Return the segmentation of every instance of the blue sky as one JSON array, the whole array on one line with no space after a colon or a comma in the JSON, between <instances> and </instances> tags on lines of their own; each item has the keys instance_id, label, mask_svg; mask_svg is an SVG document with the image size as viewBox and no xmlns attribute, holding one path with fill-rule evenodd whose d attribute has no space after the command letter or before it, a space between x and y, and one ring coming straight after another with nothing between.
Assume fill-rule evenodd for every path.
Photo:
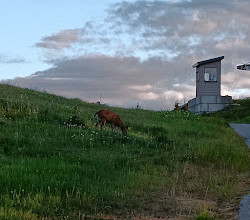
<instances>
[{"instance_id":1,"label":"blue sky","mask_svg":"<svg viewBox=\"0 0 250 220\"><path fill-rule=\"evenodd\" d=\"M19 76L27 76L37 71L41 71L50 67L48 64L43 62L43 58L40 49L34 47L34 44L38 42L43 36L50 35L64 29L82 27L84 23L91 19L97 22L100 18L101 20L107 6L114 1L108 0L104 1L98 0L93 1L83 0L42 0L38 1L28 0L8 0L1 1L0 26L1 31L0 52L0 79L7 79Z\"/></svg>"},{"instance_id":2,"label":"blue sky","mask_svg":"<svg viewBox=\"0 0 250 220\"><path fill-rule=\"evenodd\" d=\"M235 65L250 61L250 23L249 0L230 1L226 0L156 0L125 1L109 0L104 1L76 0L8 0L2 0L1 4L0 23L1 32L0 51L0 80L18 86L41 90L68 97L77 98L92 102L98 101L101 94L103 103L126 107L133 107L139 103L141 107L148 109L171 109L177 100L181 103L195 97L195 70L191 67L195 62L221 56L226 56L222 63L222 95L230 95L234 98L239 98L250 96L250 72L237 70Z\"/></svg>"}]
</instances>

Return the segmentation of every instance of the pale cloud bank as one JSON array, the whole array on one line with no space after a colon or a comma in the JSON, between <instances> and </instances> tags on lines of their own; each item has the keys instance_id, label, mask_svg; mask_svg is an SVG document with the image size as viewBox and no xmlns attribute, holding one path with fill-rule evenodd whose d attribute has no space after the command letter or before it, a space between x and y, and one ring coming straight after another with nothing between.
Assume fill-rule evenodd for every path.
<instances>
[{"instance_id":1,"label":"pale cloud bank","mask_svg":"<svg viewBox=\"0 0 250 220\"><path fill-rule=\"evenodd\" d=\"M74 59L59 62L55 64L55 67L43 72L38 72L26 78L16 78L13 82L17 85L23 87L28 87L34 89L38 89L72 98L80 98L87 101L94 102L99 101L101 95L102 102L112 105L119 105L127 107L135 107L138 101L141 107L149 109L167 109L171 108L176 99L181 97L176 95L174 84L178 81L181 81L182 75L177 73L173 79L172 74L175 68L172 64L161 59L152 59L142 62L137 58L133 57L117 57L103 56L102 55L89 57L84 56ZM183 84L183 88L178 89L185 93L185 97L191 98L194 91L187 85ZM166 91L172 91L172 93L166 93ZM166 72L167 69L173 71Z\"/></svg>"}]
</instances>

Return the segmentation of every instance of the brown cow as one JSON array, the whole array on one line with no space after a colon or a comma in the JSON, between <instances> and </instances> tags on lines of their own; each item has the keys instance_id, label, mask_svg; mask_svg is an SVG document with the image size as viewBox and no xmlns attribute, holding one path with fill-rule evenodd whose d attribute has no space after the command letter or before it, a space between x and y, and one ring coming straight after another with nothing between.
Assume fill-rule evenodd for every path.
<instances>
[{"instance_id":1,"label":"brown cow","mask_svg":"<svg viewBox=\"0 0 250 220\"><path fill-rule=\"evenodd\" d=\"M101 110L97 112L96 112L94 116L98 115L98 122L94 125L97 127L99 123L101 126L101 130L106 123L110 123L111 125L111 131L112 129L112 132L115 127L119 127L124 135L127 131L127 126L126 128L118 115L111 111L105 110Z\"/></svg>"}]
</instances>

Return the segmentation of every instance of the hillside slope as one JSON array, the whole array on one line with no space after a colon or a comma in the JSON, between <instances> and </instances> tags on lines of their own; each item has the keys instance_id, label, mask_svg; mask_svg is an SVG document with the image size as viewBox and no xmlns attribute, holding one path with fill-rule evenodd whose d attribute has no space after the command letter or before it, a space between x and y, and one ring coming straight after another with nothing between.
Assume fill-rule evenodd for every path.
<instances>
[{"instance_id":1,"label":"hillside slope","mask_svg":"<svg viewBox=\"0 0 250 220\"><path fill-rule=\"evenodd\" d=\"M246 99L237 100L233 100L233 105L231 105L220 111L215 113L216 114L212 114L213 117L218 117L223 118L229 122L240 123L250 123L250 98L244 98Z\"/></svg>"},{"instance_id":2,"label":"hillside slope","mask_svg":"<svg viewBox=\"0 0 250 220\"><path fill-rule=\"evenodd\" d=\"M80 100L68 99L45 93L0 84L0 160L1 164L0 175L0 219L81 219L84 215L86 219L114 219L118 218L131 219L138 216L142 219L170 217L177 219L200 219L205 216L209 219L235 219L237 215L237 208L240 196L247 188L245 184L249 179L248 173L249 167L249 153L242 138L235 134L224 120L212 117L197 116L187 112L175 111L170 112L164 111L155 112L138 109L124 109L86 103ZM108 126L103 130L94 127L96 120L93 116L95 112L103 108L115 111L129 128L128 134L124 137L119 130L111 132Z\"/></svg>"}]
</instances>

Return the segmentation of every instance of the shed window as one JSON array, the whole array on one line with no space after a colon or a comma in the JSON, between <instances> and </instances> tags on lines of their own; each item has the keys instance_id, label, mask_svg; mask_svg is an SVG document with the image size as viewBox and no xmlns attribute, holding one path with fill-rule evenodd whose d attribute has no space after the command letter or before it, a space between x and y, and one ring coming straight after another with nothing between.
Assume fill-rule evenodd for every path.
<instances>
[{"instance_id":1,"label":"shed window","mask_svg":"<svg viewBox=\"0 0 250 220\"><path fill-rule=\"evenodd\" d=\"M217 68L205 68L204 81L208 81L209 83L209 81L213 82L217 81Z\"/></svg>"}]
</instances>

